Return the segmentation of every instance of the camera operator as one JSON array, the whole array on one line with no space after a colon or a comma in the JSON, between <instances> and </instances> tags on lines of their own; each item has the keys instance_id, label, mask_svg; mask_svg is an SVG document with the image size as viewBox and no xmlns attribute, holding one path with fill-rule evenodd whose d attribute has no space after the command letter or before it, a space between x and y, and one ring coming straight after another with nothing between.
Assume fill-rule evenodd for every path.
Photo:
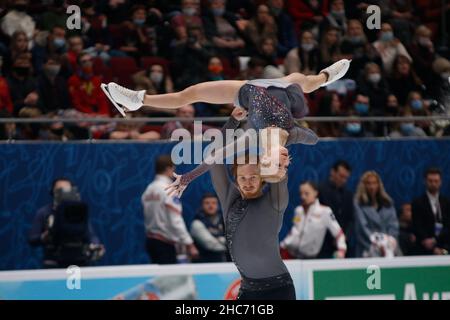
<instances>
[{"instance_id":1,"label":"camera operator","mask_svg":"<svg viewBox=\"0 0 450 320\"><path fill-rule=\"evenodd\" d=\"M86 204L82 202L76 187L72 183L69 179L63 178L58 178L53 181L51 192L53 202L39 209L34 219L29 236L29 241L32 246L43 246L44 250L43 268L64 268L70 265L86 266L92 261L97 260L102 257L105 251L103 246L99 242L88 219L88 209Z\"/></svg>"}]
</instances>

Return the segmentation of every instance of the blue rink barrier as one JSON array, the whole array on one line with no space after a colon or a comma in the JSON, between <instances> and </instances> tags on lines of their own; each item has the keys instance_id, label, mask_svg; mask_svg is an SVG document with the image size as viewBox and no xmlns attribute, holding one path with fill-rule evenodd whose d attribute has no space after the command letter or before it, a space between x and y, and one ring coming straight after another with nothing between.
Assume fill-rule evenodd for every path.
<instances>
[{"instance_id":1,"label":"blue rink barrier","mask_svg":"<svg viewBox=\"0 0 450 320\"><path fill-rule=\"evenodd\" d=\"M61 300L102 300L106 299L127 300L234 300L237 296L240 285L240 278L234 265L229 263L212 264L154 265L145 265L77 268L48 270L12 271L0 271L0 299ZM341 299L424 300L450 300L450 257L404 257L402 258L386 259L308 260L307 261L293 260L285 261L293 278L297 299L306 300Z\"/></svg>"},{"instance_id":2,"label":"blue rink barrier","mask_svg":"<svg viewBox=\"0 0 450 320\"><path fill-rule=\"evenodd\" d=\"M152 181L154 160L160 154L170 154L174 143L22 143L0 144L0 260L0 270L35 269L41 266L41 250L31 247L26 240L36 210L50 202L49 189L54 178L64 176L73 180L80 190L82 198L89 205L91 221L98 236L106 248L106 254L96 265L121 265L150 263L145 250L145 240L142 209L140 198L147 185ZM424 170L430 166L439 166L443 171L442 194L450 196L450 139L420 140L359 140L320 141L316 146L293 145L289 148L293 159L289 172L289 184L290 202L286 211L280 237L284 237L290 228L294 209L299 203L298 186L304 180L322 181L327 179L331 165L340 158L349 162L353 169L348 186L353 191L361 174L367 170L375 170L381 175L387 191L393 198L397 207L424 192L423 179ZM213 191L209 173L193 182L182 196L183 214L188 226L194 217L203 193ZM192 169L195 165L179 165L176 172L182 173Z\"/></svg>"}]
</instances>

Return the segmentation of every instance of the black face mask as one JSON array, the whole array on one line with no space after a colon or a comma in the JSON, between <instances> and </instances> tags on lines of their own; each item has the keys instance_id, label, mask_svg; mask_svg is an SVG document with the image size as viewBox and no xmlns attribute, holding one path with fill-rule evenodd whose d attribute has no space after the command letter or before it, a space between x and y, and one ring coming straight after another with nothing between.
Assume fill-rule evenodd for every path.
<instances>
[{"instance_id":1,"label":"black face mask","mask_svg":"<svg viewBox=\"0 0 450 320\"><path fill-rule=\"evenodd\" d=\"M64 128L61 128L57 129L51 129L51 131L54 135L61 136L62 136L64 132Z\"/></svg>"},{"instance_id":2,"label":"black face mask","mask_svg":"<svg viewBox=\"0 0 450 320\"><path fill-rule=\"evenodd\" d=\"M28 67L14 67L13 70L18 76L25 77L29 75L30 68Z\"/></svg>"},{"instance_id":3,"label":"black face mask","mask_svg":"<svg viewBox=\"0 0 450 320\"><path fill-rule=\"evenodd\" d=\"M17 11L23 12L26 11L27 7L25 4L16 4L18 5L14 5L13 8Z\"/></svg>"}]
</instances>

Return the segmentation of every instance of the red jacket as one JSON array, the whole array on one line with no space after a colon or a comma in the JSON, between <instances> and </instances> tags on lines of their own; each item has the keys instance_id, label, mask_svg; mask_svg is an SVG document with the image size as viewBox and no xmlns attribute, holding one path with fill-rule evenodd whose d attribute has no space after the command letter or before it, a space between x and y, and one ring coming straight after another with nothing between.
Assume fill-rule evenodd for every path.
<instances>
[{"instance_id":1,"label":"red jacket","mask_svg":"<svg viewBox=\"0 0 450 320\"><path fill-rule=\"evenodd\" d=\"M13 105L8 84L5 78L1 77L0 78L0 110L5 109L11 114L13 113Z\"/></svg>"},{"instance_id":2,"label":"red jacket","mask_svg":"<svg viewBox=\"0 0 450 320\"><path fill-rule=\"evenodd\" d=\"M106 97L102 91L100 87L101 82L101 78L97 76L92 76L92 78L88 80L81 79L79 75L75 74L69 78L68 83L69 91L74 108L81 112L88 113L93 113L105 115L110 115L111 110Z\"/></svg>"},{"instance_id":3,"label":"red jacket","mask_svg":"<svg viewBox=\"0 0 450 320\"><path fill-rule=\"evenodd\" d=\"M311 21L314 16L316 15L311 8L307 3L307 0L287 0L287 8L289 13L295 21L297 26L301 26L304 22ZM319 0L319 9L322 16L327 16L329 7L328 0Z\"/></svg>"}]
</instances>

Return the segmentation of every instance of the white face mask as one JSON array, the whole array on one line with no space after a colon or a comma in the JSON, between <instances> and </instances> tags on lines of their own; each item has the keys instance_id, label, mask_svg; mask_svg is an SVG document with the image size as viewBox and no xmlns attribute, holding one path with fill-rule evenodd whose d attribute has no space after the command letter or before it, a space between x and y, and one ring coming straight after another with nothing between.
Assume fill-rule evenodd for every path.
<instances>
[{"instance_id":1,"label":"white face mask","mask_svg":"<svg viewBox=\"0 0 450 320\"><path fill-rule=\"evenodd\" d=\"M368 76L368 80L373 83L378 83L381 79L381 74L377 73L373 73L375 74L371 74Z\"/></svg>"},{"instance_id":2,"label":"white face mask","mask_svg":"<svg viewBox=\"0 0 450 320\"><path fill-rule=\"evenodd\" d=\"M158 72L152 72L150 75L150 77L151 81L157 84L160 84L162 82L163 78L163 74Z\"/></svg>"},{"instance_id":3,"label":"white face mask","mask_svg":"<svg viewBox=\"0 0 450 320\"><path fill-rule=\"evenodd\" d=\"M310 43L306 44L301 44L301 46L303 50L308 52L312 50L314 48L314 44Z\"/></svg>"},{"instance_id":4,"label":"white face mask","mask_svg":"<svg viewBox=\"0 0 450 320\"><path fill-rule=\"evenodd\" d=\"M426 46L431 42L429 38L427 37L419 37L418 39L418 43L423 46Z\"/></svg>"},{"instance_id":5,"label":"white face mask","mask_svg":"<svg viewBox=\"0 0 450 320\"><path fill-rule=\"evenodd\" d=\"M449 83L450 81L450 72L443 72L445 73L441 73L441 77L444 81L445 80L449 79Z\"/></svg>"},{"instance_id":6,"label":"white face mask","mask_svg":"<svg viewBox=\"0 0 450 320\"><path fill-rule=\"evenodd\" d=\"M182 10L185 15L189 16L193 16L195 15L197 11L196 8L188 7L190 8L183 8Z\"/></svg>"}]
</instances>

